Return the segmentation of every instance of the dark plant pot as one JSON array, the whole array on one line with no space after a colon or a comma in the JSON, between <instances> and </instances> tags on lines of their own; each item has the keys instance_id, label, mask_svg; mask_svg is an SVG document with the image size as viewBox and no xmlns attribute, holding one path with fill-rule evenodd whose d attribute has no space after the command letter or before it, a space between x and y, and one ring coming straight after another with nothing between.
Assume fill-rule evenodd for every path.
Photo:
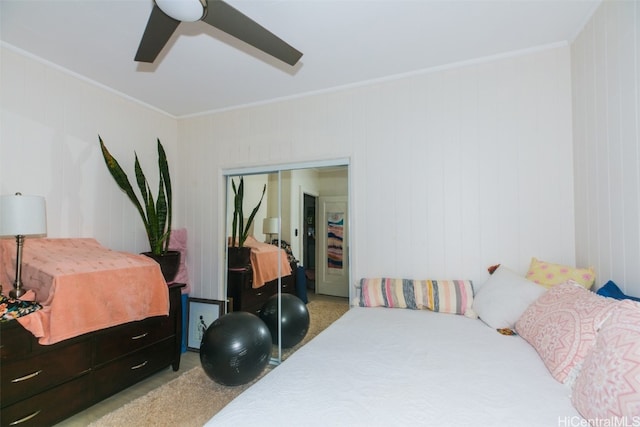
<instances>
[{"instance_id":1,"label":"dark plant pot","mask_svg":"<svg viewBox=\"0 0 640 427\"><path fill-rule=\"evenodd\" d=\"M171 283L174 279L178 271L180 264L180 251L168 251L161 255L156 255L151 252L143 252L142 254L151 258L155 260L160 266L164 278L167 283Z\"/></svg>"},{"instance_id":2,"label":"dark plant pot","mask_svg":"<svg viewBox=\"0 0 640 427\"><path fill-rule=\"evenodd\" d=\"M228 268L242 268L248 266L250 263L250 259L251 247L228 247Z\"/></svg>"}]
</instances>

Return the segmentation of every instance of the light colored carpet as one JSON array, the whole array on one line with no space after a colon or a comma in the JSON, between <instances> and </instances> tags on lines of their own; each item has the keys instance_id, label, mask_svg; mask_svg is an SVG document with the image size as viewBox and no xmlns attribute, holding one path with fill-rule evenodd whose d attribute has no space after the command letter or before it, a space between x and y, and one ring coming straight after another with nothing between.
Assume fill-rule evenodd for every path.
<instances>
[{"instance_id":1,"label":"light colored carpet","mask_svg":"<svg viewBox=\"0 0 640 427\"><path fill-rule=\"evenodd\" d=\"M125 405L117 410L106 415L90 425L90 427L143 426L201 426L229 402L274 367L269 365L258 378L247 384L234 387L224 386L214 382L206 374L201 367L193 368L174 380ZM308 333L300 343L292 348L283 350L283 359L285 359L336 320L348 310L348 303L318 300L309 302L308 307L310 318L310 325Z\"/></svg>"}]
</instances>

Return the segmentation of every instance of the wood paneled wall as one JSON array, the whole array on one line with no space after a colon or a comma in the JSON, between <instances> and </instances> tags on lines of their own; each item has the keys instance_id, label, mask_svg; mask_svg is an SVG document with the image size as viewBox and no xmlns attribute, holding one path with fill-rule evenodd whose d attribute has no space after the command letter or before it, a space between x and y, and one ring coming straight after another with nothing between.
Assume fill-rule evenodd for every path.
<instances>
[{"instance_id":1,"label":"wood paneled wall","mask_svg":"<svg viewBox=\"0 0 640 427\"><path fill-rule=\"evenodd\" d=\"M574 133L576 218L576 250L578 263L595 266L599 286L611 278L627 293L640 297L640 79L640 4L636 1L606 0L599 8L571 46Z\"/></svg>"},{"instance_id":2,"label":"wood paneled wall","mask_svg":"<svg viewBox=\"0 0 640 427\"><path fill-rule=\"evenodd\" d=\"M177 122L175 118L142 105L66 71L0 45L0 194L12 194L19 191L25 194L41 195L46 197L48 237L93 237L112 249L140 252L149 250L147 238L140 218L133 205L112 179L105 165L99 148L98 135L102 137L109 149L127 171L134 187L134 150L138 155L142 166L153 188L156 193L158 178L156 139L160 138L169 158L174 186L178 188L176 199L181 201L180 178L177 168ZM175 223L180 224L182 219L177 215Z\"/></svg>"},{"instance_id":3,"label":"wood paneled wall","mask_svg":"<svg viewBox=\"0 0 640 427\"><path fill-rule=\"evenodd\" d=\"M175 119L42 62L1 46L0 191L42 194L47 198L49 235L55 237L92 236L113 249L146 251L146 239L136 212L108 175L98 149L97 134L101 134L115 155L133 171L133 150L141 156L145 170L155 168L155 139L159 136L167 149L172 168L176 201L175 226L186 226L189 233L189 266L193 297L222 298L224 270L224 170L250 166L284 164L331 159L349 159L352 282L363 276L388 276L422 278L468 278L482 283L488 266L500 262L524 273L532 256L568 264L575 264L570 58L568 46L555 46L305 97L189 118Z\"/></svg>"},{"instance_id":4,"label":"wood paneled wall","mask_svg":"<svg viewBox=\"0 0 640 427\"><path fill-rule=\"evenodd\" d=\"M365 275L422 278L469 278L481 283L487 278L486 267L501 262L524 274L532 257L568 264L575 264L570 72L569 51L566 45L407 77L275 103L181 119L178 130L185 195L183 219L190 232L194 291L198 296L216 298L223 290L224 210L223 173L226 168L302 162L321 159L349 158L352 282Z\"/></svg>"}]
</instances>

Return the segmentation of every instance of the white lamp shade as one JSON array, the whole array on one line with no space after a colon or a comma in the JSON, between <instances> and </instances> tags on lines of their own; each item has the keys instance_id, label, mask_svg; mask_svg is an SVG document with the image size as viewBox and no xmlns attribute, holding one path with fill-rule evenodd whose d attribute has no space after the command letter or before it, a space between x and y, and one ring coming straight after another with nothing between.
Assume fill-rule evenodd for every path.
<instances>
[{"instance_id":1,"label":"white lamp shade","mask_svg":"<svg viewBox=\"0 0 640 427\"><path fill-rule=\"evenodd\" d=\"M168 16L179 21L186 22L194 22L200 20L204 14L204 4L199 0L155 0L156 5Z\"/></svg>"},{"instance_id":2,"label":"white lamp shade","mask_svg":"<svg viewBox=\"0 0 640 427\"><path fill-rule=\"evenodd\" d=\"M14 195L4 195L0 197L0 236L37 235L42 235L46 234L46 216L45 201L44 197L38 196Z\"/></svg>"},{"instance_id":3,"label":"white lamp shade","mask_svg":"<svg viewBox=\"0 0 640 427\"><path fill-rule=\"evenodd\" d=\"M263 221L263 234L277 234L279 230L279 219L277 218L265 218Z\"/></svg>"}]
</instances>

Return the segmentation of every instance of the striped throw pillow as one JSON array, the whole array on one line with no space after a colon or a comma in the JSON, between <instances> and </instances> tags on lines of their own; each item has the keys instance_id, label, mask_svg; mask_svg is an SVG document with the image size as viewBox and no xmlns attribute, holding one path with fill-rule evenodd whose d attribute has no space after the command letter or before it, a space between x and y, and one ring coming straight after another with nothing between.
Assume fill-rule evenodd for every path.
<instances>
[{"instance_id":1,"label":"striped throw pillow","mask_svg":"<svg viewBox=\"0 0 640 427\"><path fill-rule=\"evenodd\" d=\"M473 318L477 317L471 308L472 306L474 293L472 281L468 280L421 280L416 282L415 288L419 290L417 298L418 306L422 308L426 308L432 311L445 313L462 314Z\"/></svg>"},{"instance_id":2,"label":"striped throw pillow","mask_svg":"<svg viewBox=\"0 0 640 427\"><path fill-rule=\"evenodd\" d=\"M360 282L360 306L365 307L380 307L417 309L413 281L406 279L380 278L363 278Z\"/></svg>"}]
</instances>

